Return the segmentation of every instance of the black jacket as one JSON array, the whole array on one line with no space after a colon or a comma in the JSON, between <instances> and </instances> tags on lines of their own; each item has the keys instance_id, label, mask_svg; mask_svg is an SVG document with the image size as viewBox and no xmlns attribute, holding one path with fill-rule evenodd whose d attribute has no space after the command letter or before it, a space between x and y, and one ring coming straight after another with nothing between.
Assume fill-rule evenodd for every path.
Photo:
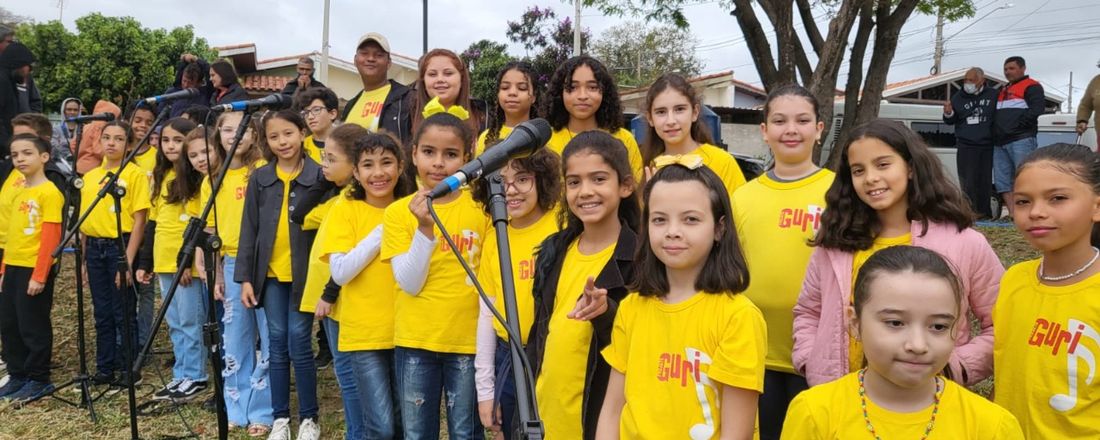
<instances>
[{"instance_id":1,"label":"black jacket","mask_svg":"<svg viewBox=\"0 0 1100 440\"><path fill-rule=\"evenodd\" d=\"M225 104L250 99L248 94L239 83L234 83L229 87L228 92L224 95L218 98L218 91L215 89L210 96L209 105L213 106L214 105Z\"/></svg>"},{"instance_id":2,"label":"black jacket","mask_svg":"<svg viewBox=\"0 0 1100 440\"><path fill-rule=\"evenodd\" d=\"M283 203L283 184L276 174L276 162L272 162L254 171L250 177L244 201L244 210L235 272L233 278L238 283L248 282L252 285L258 301L262 301L263 289L272 255L276 232L281 215L278 211ZM292 267L292 303L296 308L300 303L308 269L308 259L314 235L302 231L300 222L295 222L295 214L300 210L310 211L313 207L296 203L296 198L308 192L319 183L320 166L306 155L301 173L290 183L288 213Z\"/></svg>"},{"instance_id":3,"label":"black jacket","mask_svg":"<svg viewBox=\"0 0 1100 440\"><path fill-rule=\"evenodd\" d=\"M611 369L600 353L611 341L611 333L618 305L629 293L627 287L633 280L633 261L637 239L635 233L623 222L612 258L595 279L595 285L608 290L608 308L606 312L591 321L593 328L593 336L589 348L582 402L582 419L584 440L594 439L597 425ZM557 287L564 258L570 243L565 243L562 231L548 237L540 246L536 262L536 270L533 280L533 290L535 314L526 351L530 359L533 377L538 378L542 366L546 340L549 332L548 326L554 307Z\"/></svg>"},{"instance_id":4,"label":"black jacket","mask_svg":"<svg viewBox=\"0 0 1100 440\"><path fill-rule=\"evenodd\" d=\"M992 126L998 90L987 86L976 94L971 94L961 90L950 99L954 113L950 116L944 115L943 120L946 124L955 125L955 137L959 146L993 146L993 137Z\"/></svg>"},{"instance_id":5,"label":"black jacket","mask_svg":"<svg viewBox=\"0 0 1100 440\"><path fill-rule=\"evenodd\" d=\"M411 113L414 109L413 100L414 94L410 93L412 89L391 79L389 81L391 88L384 102L382 111L380 116L379 127L398 137L403 145L409 145L412 139L411 128ZM361 90L345 106L344 111L339 119L346 122L349 112L353 109L363 93Z\"/></svg>"},{"instance_id":6,"label":"black jacket","mask_svg":"<svg viewBox=\"0 0 1100 440\"><path fill-rule=\"evenodd\" d=\"M0 67L0 159L6 159L10 154L10 148L9 144L12 133L11 120L18 114L19 96L17 85L12 77L12 69Z\"/></svg>"},{"instance_id":7,"label":"black jacket","mask_svg":"<svg viewBox=\"0 0 1100 440\"><path fill-rule=\"evenodd\" d=\"M289 80L282 90L281 93L285 95L294 95L298 91L298 87L297 77L296 77ZM310 81L311 79L310 86L306 89L313 88L323 88L327 86L311 76Z\"/></svg>"},{"instance_id":8,"label":"black jacket","mask_svg":"<svg viewBox=\"0 0 1100 440\"><path fill-rule=\"evenodd\" d=\"M998 92L997 107L994 117L993 132L996 145L1004 145L1014 141L1030 137L1036 137L1038 129L1037 118L1045 112L1045 94L1042 85L1026 76L1017 81L1004 85Z\"/></svg>"}]
</instances>

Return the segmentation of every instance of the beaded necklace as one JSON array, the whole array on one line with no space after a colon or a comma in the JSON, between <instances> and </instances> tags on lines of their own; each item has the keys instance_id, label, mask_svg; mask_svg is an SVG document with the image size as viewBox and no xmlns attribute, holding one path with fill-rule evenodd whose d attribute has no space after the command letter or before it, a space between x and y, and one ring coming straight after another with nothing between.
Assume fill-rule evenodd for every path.
<instances>
[{"instance_id":1,"label":"beaded necklace","mask_svg":"<svg viewBox=\"0 0 1100 440\"><path fill-rule=\"evenodd\" d=\"M859 392L863 417L867 428L875 440L881 440L881 438L877 433L873 426L869 416L865 386L865 375L867 368L862 368L858 374ZM937 375L936 379L936 390L934 396L932 414L923 434L920 440L926 440L930 434L934 427L944 386L941 378Z\"/></svg>"}]
</instances>

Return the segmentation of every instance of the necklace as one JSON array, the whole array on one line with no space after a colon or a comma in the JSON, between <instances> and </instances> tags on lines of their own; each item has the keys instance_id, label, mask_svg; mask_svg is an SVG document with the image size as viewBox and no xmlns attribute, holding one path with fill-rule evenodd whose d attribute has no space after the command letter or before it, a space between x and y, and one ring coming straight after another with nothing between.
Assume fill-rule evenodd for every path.
<instances>
[{"instance_id":1,"label":"necklace","mask_svg":"<svg viewBox=\"0 0 1100 440\"><path fill-rule=\"evenodd\" d=\"M862 368L858 374L859 392L861 403L863 417L867 428L875 440L881 440L874 428L870 420L868 412L865 385L865 375L867 368ZM921 440L926 440L933 429L938 411L941 398L944 388L941 377L935 377L936 383L936 389L934 396L932 413Z\"/></svg>"},{"instance_id":2,"label":"necklace","mask_svg":"<svg viewBox=\"0 0 1100 440\"><path fill-rule=\"evenodd\" d=\"M1063 281L1079 275L1090 268L1097 260L1100 255L1100 249L1093 247L1094 255L1086 264L1070 274L1057 276L1048 276L1044 274L1044 262L1041 260L1038 271L1040 279L1044 281Z\"/></svg>"}]
</instances>

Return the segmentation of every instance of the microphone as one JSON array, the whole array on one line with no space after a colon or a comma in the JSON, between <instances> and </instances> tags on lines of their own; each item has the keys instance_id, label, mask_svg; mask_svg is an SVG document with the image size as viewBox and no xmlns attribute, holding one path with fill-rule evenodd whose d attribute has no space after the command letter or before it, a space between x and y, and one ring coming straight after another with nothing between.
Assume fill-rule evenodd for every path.
<instances>
[{"instance_id":1,"label":"microphone","mask_svg":"<svg viewBox=\"0 0 1100 440\"><path fill-rule=\"evenodd\" d=\"M199 95L199 90L195 88L189 88L174 92L156 96L145 98L142 102L147 105L151 105L175 100L192 98Z\"/></svg>"},{"instance_id":2,"label":"microphone","mask_svg":"<svg viewBox=\"0 0 1100 440\"><path fill-rule=\"evenodd\" d=\"M435 199L446 195L456 190L466 183L477 179L484 174L492 172L502 167L511 159L526 157L545 145L551 137L552 131L550 124L544 119L538 118L519 124L505 140L490 148L473 160L464 165L454 174L446 178L431 191L429 198Z\"/></svg>"},{"instance_id":3,"label":"microphone","mask_svg":"<svg viewBox=\"0 0 1100 440\"><path fill-rule=\"evenodd\" d=\"M107 122L114 121L116 118L115 114L107 112L103 112L105 113L100 113L67 118L65 122L83 123L95 121L105 121Z\"/></svg>"},{"instance_id":4,"label":"microphone","mask_svg":"<svg viewBox=\"0 0 1100 440\"><path fill-rule=\"evenodd\" d=\"M233 102L226 104L221 104L210 107L210 110L215 112L234 111L245 111L254 110L261 107L272 107L278 109L289 106L291 100L289 96L278 93L274 93L263 98Z\"/></svg>"}]
</instances>

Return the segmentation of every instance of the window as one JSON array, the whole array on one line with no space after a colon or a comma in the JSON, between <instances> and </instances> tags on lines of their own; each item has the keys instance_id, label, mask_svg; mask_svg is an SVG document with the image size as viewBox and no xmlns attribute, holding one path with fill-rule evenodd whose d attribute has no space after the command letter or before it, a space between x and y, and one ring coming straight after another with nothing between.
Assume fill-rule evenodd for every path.
<instances>
[{"instance_id":1,"label":"window","mask_svg":"<svg viewBox=\"0 0 1100 440\"><path fill-rule=\"evenodd\" d=\"M1037 134L1037 147L1043 147L1058 143L1065 143L1074 144L1078 143L1079 136L1074 132L1044 131L1039 131Z\"/></svg>"},{"instance_id":2,"label":"window","mask_svg":"<svg viewBox=\"0 0 1100 440\"><path fill-rule=\"evenodd\" d=\"M948 148L956 148L956 140L954 132L954 126L945 123L927 122L912 122L910 125L912 130L921 136L923 140L927 143L929 147Z\"/></svg>"}]
</instances>

